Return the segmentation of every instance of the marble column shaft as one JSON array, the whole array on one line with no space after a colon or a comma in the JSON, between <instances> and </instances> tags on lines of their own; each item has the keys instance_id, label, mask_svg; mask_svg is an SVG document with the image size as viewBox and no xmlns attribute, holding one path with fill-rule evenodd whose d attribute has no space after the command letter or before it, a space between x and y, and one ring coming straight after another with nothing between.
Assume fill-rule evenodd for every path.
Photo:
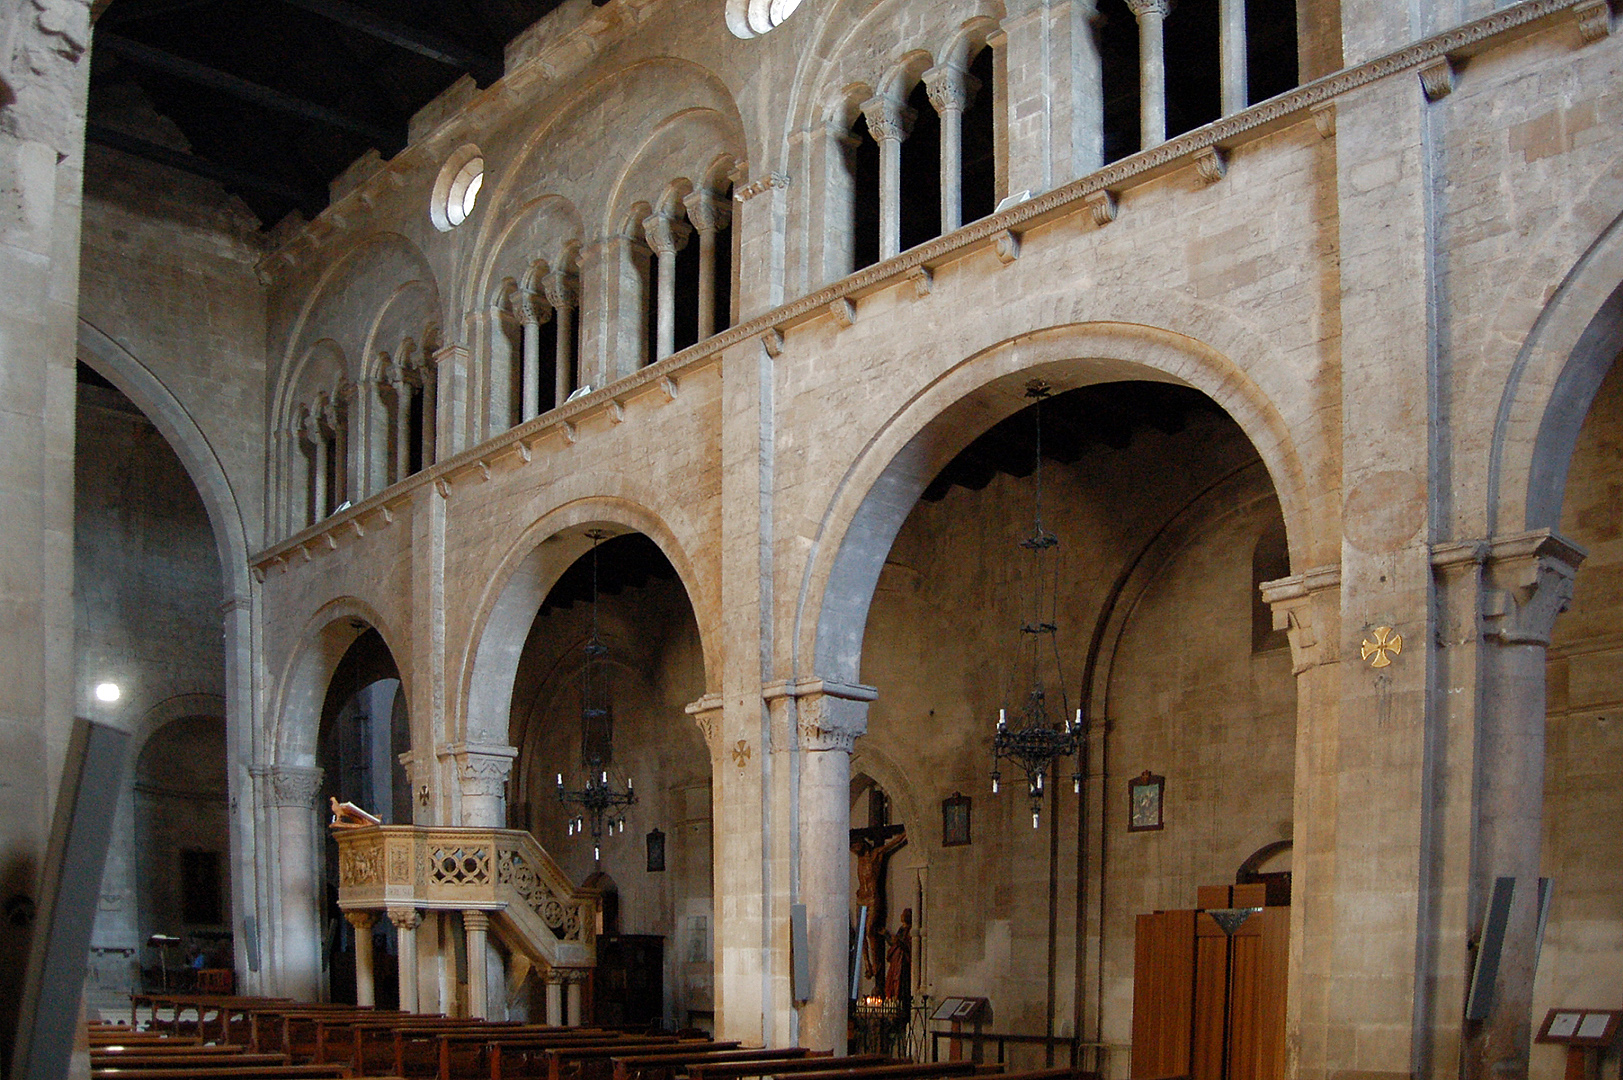
<instances>
[{"instance_id":1,"label":"marble column shaft","mask_svg":"<svg viewBox=\"0 0 1623 1080\"><path fill-rule=\"evenodd\" d=\"M1163 23L1170 10L1170 0L1126 0L1137 21L1139 30L1141 149L1147 149L1166 141L1165 75Z\"/></svg>"},{"instance_id":2,"label":"marble column shaft","mask_svg":"<svg viewBox=\"0 0 1623 1080\"><path fill-rule=\"evenodd\" d=\"M900 223L901 145L910 132L916 115L914 110L886 97L876 96L861 105L870 133L880 147L880 221L879 256L881 260L895 256L900 251Z\"/></svg>"}]
</instances>

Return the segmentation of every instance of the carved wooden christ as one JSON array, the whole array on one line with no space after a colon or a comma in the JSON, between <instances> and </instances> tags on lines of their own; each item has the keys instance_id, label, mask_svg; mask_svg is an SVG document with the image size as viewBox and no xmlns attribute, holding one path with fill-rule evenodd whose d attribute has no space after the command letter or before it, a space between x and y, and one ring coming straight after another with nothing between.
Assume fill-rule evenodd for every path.
<instances>
[{"instance_id":1,"label":"carved wooden christ","mask_svg":"<svg viewBox=\"0 0 1623 1080\"><path fill-rule=\"evenodd\" d=\"M890 856L908 842L904 826L893 825L850 830L850 849L856 857L857 873L855 894L857 904L868 908L869 916L862 946L864 975L880 987L884 986L886 954L886 904L885 891L886 869Z\"/></svg>"}]
</instances>

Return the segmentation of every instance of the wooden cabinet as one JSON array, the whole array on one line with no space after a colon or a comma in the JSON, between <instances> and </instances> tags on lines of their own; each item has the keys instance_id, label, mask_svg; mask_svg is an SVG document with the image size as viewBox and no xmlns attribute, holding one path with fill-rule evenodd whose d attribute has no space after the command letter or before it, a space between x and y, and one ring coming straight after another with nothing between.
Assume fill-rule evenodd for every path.
<instances>
[{"instance_id":1,"label":"wooden cabinet","mask_svg":"<svg viewBox=\"0 0 1623 1080\"><path fill-rule=\"evenodd\" d=\"M1289 907L1264 907L1260 886L1225 887L1223 908L1236 909L1232 917L1222 910L1199 909L1158 912L1138 917L1135 953L1132 1078L1136 1080L1188 1077L1192 1080L1284 1080L1286 986L1289 938ZM1203 888L1200 902L1211 903L1219 898ZM1260 907L1242 916L1238 910Z\"/></svg>"},{"instance_id":2,"label":"wooden cabinet","mask_svg":"<svg viewBox=\"0 0 1623 1080\"><path fill-rule=\"evenodd\" d=\"M594 976L595 1023L609 1025L645 1024L663 1020L664 1011L663 992L663 937L656 935L626 935L601 936L597 940L597 964Z\"/></svg>"}]
</instances>

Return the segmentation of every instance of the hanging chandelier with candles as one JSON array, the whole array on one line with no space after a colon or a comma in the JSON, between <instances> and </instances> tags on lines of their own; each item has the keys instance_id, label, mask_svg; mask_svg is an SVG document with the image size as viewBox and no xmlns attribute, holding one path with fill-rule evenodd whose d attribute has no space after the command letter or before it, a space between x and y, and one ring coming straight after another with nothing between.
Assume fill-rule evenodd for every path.
<instances>
[{"instance_id":1,"label":"hanging chandelier with candles","mask_svg":"<svg viewBox=\"0 0 1623 1080\"><path fill-rule=\"evenodd\" d=\"M606 763L612 758L612 716L609 705L608 676L603 663L609 649L600 639L598 617L598 545L609 533L602 530L592 530L586 534L592 541L591 629L584 649L586 658L582 671L582 760L585 772L585 784L578 790L566 790L562 772L557 775L557 799L567 807L577 807L580 811L568 821L567 834L571 837L590 831L594 846L594 862L601 862L601 848L604 836L625 832L624 808L637 803L629 775L623 790L617 790L610 779Z\"/></svg>"},{"instance_id":2,"label":"hanging chandelier with candles","mask_svg":"<svg viewBox=\"0 0 1623 1080\"><path fill-rule=\"evenodd\" d=\"M1030 685L1023 704L1013 709L999 707L993 742L992 792L999 793L1002 765L1009 761L1025 775L1034 829L1039 827L1046 777L1060 758L1076 756L1082 736L1081 712L1078 708L1070 721L1057 644L1058 538L1044 528L1042 516L1042 402L1052 394L1050 386L1035 378L1026 385L1026 397L1035 401L1034 529L1018 545L1030 555L1032 585L1030 618L1023 617L1019 628L1022 673L1029 658ZM1051 715L1043 668L1050 657L1060 698L1057 718ZM1072 774L1073 790L1080 792L1080 764Z\"/></svg>"}]
</instances>

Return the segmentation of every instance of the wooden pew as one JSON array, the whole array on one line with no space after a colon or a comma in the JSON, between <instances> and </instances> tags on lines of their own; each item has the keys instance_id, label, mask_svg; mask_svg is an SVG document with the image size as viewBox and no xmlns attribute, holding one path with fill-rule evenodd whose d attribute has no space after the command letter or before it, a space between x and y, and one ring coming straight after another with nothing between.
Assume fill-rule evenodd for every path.
<instances>
[{"instance_id":1,"label":"wooden pew","mask_svg":"<svg viewBox=\"0 0 1623 1080\"><path fill-rule=\"evenodd\" d=\"M186 1069L201 1075L212 1075L219 1069L239 1069L260 1066L280 1066L290 1064L284 1054L255 1054L243 1052L239 1049L237 1053L223 1054L195 1053L127 1054L101 1058L92 1057L92 1071L113 1069L144 1074L153 1069Z\"/></svg>"},{"instance_id":2,"label":"wooden pew","mask_svg":"<svg viewBox=\"0 0 1623 1080\"><path fill-rule=\"evenodd\" d=\"M437 1078L452 1080L453 1072L458 1076L513 1077L524 1074L526 1064L539 1063L536 1069L529 1070L533 1075L545 1075L545 1055L547 1051L591 1050L600 1049L629 1051L645 1046L669 1051L682 1044L673 1036L628 1035L614 1030L586 1030L584 1034L556 1034L525 1037L517 1033L499 1033L479 1041L475 1050L475 1059L470 1066L460 1069L453 1064L452 1055L463 1048L462 1044L472 1042L471 1038L460 1036L445 1036L446 1055Z\"/></svg>"},{"instance_id":3,"label":"wooden pew","mask_svg":"<svg viewBox=\"0 0 1623 1080\"><path fill-rule=\"evenodd\" d=\"M398 1053L391 1054L398 1033L434 1033L450 1031L521 1030L533 1027L515 1022L410 1015L406 1017L371 1018L362 1022L352 1022L347 1026L348 1038L340 1048L339 1041L329 1037L324 1046L322 1060L347 1058L357 1075L366 1074L374 1048L386 1059L379 1064L379 1068L395 1067L395 1075L404 1075L396 1064Z\"/></svg>"},{"instance_id":4,"label":"wooden pew","mask_svg":"<svg viewBox=\"0 0 1623 1080\"><path fill-rule=\"evenodd\" d=\"M616 1045L575 1049L551 1049L541 1052L546 1064L547 1080L607 1080L612 1073L612 1059L618 1056L622 1057L670 1053L685 1047L705 1047L712 1050L737 1050L741 1045L739 1041L677 1040L673 1037L648 1037L647 1041L635 1048Z\"/></svg>"},{"instance_id":5,"label":"wooden pew","mask_svg":"<svg viewBox=\"0 0 1623 1080\"><path fill-rule=\"evenodd\" d=\"M175 1039L137 1044L102 1046L90 1046L91 1062L142 1059L153 1057L179 1057L187 1059L218 1058L235 1058L244 1055L246 1047L231 1045L206 1045L189 1042L176 1043Z\"/></svg>"},{"instance_id":6,"label":"wooden pew","mask_svg":"<svg viewBox=\"0 0 1623 1080\"><path fill-rule=\"evenodd\" d=\"M1001 1070L998 1066L985 1066L968 1061L920 1064L910 1063L846 1068L841 1067L793 1073L794 1080L931 1080L938 1078L983 1074L994 1075Z\"/></svg>"},{"instance_id":7,"label":"wooden pew","mask_svg":"<svg viewBox=\"0 0 1623 1080\"><path fill-rule=\"evenodd\" d=\"M691 1064L686 1071L689 1080L738 1080L742 1078L790 1075L803 1072L826 1071L832 1067L857 1068L907 1063L881 1054L853 1055L833 1059L829 1054L815 1053L803 1059L763 1063L757 1062L704 1062Z\"/></svg>"},{"instance_id":8,"label":"wooden pew","mask_svg":"<svg viewBox=\"0 0 1623 1080\"><path fill-rule=\"evenodd\" d=\"M269 1065L212 1069L202 1073L194 1068L127 1069L123 1068L92 1069L91 1080L197 1080L201 1077L205 1080L342 1080L351 1076L348 1065L331 1063L298 1065Z\"/></svg>"},{"instance_id":9,"label":"wooden pew","mask_svg":"<svg viewBox=\"0 0 1623 1080\"><path fill-rule=\"evenodd\" d=\"M529 1047L572 1048L640 1045L648 1037L627 1035L616 1030L540 1026L476 1031L471 1030L434 1033L433 1075L442 1080L471 1076L481 1076L488 1072L492 1047L512 1044ZM406 1070L412 1069L412 1061L405 1060ZM408 1076L407 1071L401 1071L399 1075Z\"/></svg>"},{"instance_id":10,"label":"wooden pew","mask_svg":"<svg viewBox=\"0 0 1623 1080\"><path fill-rule=\"evenodd\" d=\"M701 1045L678 1053L630 1056L611 1058L613 1080L670 1080L687 1066L706 1063L728 1063L802 1060L813 1055L813 1051L803 1047L716 1050ZM831 1052L824 1052L820 1056L832 1060Z\"/></svg>"}]
</instances>

